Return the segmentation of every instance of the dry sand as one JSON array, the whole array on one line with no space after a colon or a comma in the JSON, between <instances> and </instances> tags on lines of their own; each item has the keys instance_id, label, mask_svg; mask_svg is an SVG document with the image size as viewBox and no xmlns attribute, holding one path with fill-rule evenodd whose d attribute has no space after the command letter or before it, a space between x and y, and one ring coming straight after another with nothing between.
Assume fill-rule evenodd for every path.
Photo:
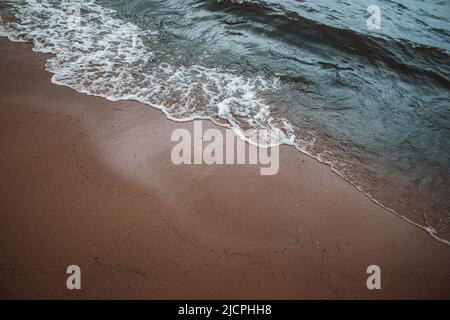
<instances>
[{"instance_id":1,"label":"dry sand","mask_svg":"<svg viewBox=\"0 0 450 320\"><path fill-rule=\"evenodd\" d=\"M170 158L172 131L177 128L192 128L192 123L177 123L167 120L161 112L135 102L114 102L78 93L68 88L50 84L51 74L43 70L47 56L32 52L29 44L13 43L1 38L0 46L0 298L183 298L265 299L330 298L450 298L450 248L436 241L425 232L378 206L325 166L289 147L281 147L280 174L273 176L260 176L258 166L238 165L173 165ZM82 272L82 290L69 291L66 287L66 267L72 264L80 265ZM382 268L382 290L369 291L366 287L366 268L373 263ZM204 127L214 127L210 122L204 122Z\"/></svg>"}]
</instances>

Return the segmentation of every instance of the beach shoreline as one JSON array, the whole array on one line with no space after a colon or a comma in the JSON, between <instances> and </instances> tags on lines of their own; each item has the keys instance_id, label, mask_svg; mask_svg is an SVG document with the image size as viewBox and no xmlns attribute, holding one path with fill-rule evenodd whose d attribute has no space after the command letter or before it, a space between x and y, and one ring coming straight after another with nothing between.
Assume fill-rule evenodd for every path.
<instances>
[{"instance_id":1,"label":"beach shoreline","mask_svg":"<svg viewBox=\"0 0 450 320\"><path fill-rule=\"evenodd\" d=\"M130 101L112 102L102 98L80 94L69 88L51 84L51 75L43 69L48 56L32 52L30 44L15 43L0 37L0 99L2 192L0 246L0 298L121 298L188 299L411 298L450 298L450 248L432 238L424 231L377 205L324 165L288 146L280 147L280 172L273 176L261 176L259 166L237 165L175 165L170 161L172 132L178 128L192 129L192 122L180 123L167 120L161 111ZM69 291L66 287L66 268L74 263L82 269L82 291ZM382 290L368 290L366 286L368 265L379 265L382 271ZM225 129L204 120L204 128Z\"/></svg>"}]
</instances>

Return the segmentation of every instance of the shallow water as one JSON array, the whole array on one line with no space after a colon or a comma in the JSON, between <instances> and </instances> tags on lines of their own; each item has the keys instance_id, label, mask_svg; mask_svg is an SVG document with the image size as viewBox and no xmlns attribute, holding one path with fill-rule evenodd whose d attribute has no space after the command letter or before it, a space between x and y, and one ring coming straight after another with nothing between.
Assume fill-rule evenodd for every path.
<instances>
[{"instance_id":1,"label":"shallow water","mask_svg":"<svg viewBox=\"0 0 450 320\"><path fill-rule=\"evenodd\" d=\"M381 11L381 30L367 28L368 7L373 1L303 1L131 0L66 1L58 0L0 1L5 32L12 39L34 42L36 51L56 53L56 57L49 60L47 68L54 73L53 81L86 93L103 96L113 100L133 99L161 109L173 120L210 118L221 124L229 126L243 137L245 129L256 128L282 134L282 142L290 144L326 163L373 198L442 239L450 239L450 6L448 1L387 0L377 1ZM80 7L80 24L68 30L68 23L73 15L73 5Z\"/></svg>"}]
</instances>

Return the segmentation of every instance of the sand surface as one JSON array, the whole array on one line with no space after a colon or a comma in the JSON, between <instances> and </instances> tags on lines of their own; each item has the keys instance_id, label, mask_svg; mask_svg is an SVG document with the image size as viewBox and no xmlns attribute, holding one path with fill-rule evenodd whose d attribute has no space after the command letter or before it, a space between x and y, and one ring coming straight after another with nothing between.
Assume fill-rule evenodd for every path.
<instances>
[{"instance_id":1,"label":"sand surface","mask_svg":"<svg viewBox=\"0 0 450 320\"><path fill-rule=\"evenodd\" d=\"M436 241L425 232L378 206L325 166L289 147L281 147L279 175L261 176L258 166L240 165L173 165L170 156L172 146L170 135L177 128L192 128L192 123L178 123L167 120L161 112L135 102L115 102L78 93L71 89L51 84L51 74L44 70L46 56L32 52L29 44L13 43L1 37L0 47L0 298L138 298L142 299L189 298L259 299L338 298L450 298L450 248ZM73 264L80 265L82 272L82 290L69 291L66 287L66 267ZM382 269L382 290L369 291L366 286L366 268L374 263ZM204 127L216 127L208 122L204 122Z\"/></svg>"}]
</instances>

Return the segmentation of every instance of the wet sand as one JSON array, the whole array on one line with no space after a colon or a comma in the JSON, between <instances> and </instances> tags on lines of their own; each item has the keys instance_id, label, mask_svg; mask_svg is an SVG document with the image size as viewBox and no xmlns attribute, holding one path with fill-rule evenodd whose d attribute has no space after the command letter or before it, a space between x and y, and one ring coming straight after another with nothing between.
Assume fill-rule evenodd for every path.
<instances>
[{"instance_id":1,"label":"wet sand","mask_svg":"<svg viewBox=\"0 0 450 320\"><path fill-rule=\"evenodd\" d=\"M325 166L289 147L281 147L279 175L261 176L258 166L240 165L174 165L171 161L171 133L177 128L192 128L192 123L178 123L167 120L161 112L135 102L114 102L78 93L71 89L51 84L51 74L43 70L47 56L32 52L29 44L13 43L0 38L0 298L63 298L215 299L392 298L450 298L450 247L438 242L425 232L378 206ZM82 290L69 291L66 287L66 268L74 263L82 269ZM382 269L382 289L370 291L366 286L366 268L374 263ZM203 127L217 127L207 121Z\"/></svg>"}]
</instances>

